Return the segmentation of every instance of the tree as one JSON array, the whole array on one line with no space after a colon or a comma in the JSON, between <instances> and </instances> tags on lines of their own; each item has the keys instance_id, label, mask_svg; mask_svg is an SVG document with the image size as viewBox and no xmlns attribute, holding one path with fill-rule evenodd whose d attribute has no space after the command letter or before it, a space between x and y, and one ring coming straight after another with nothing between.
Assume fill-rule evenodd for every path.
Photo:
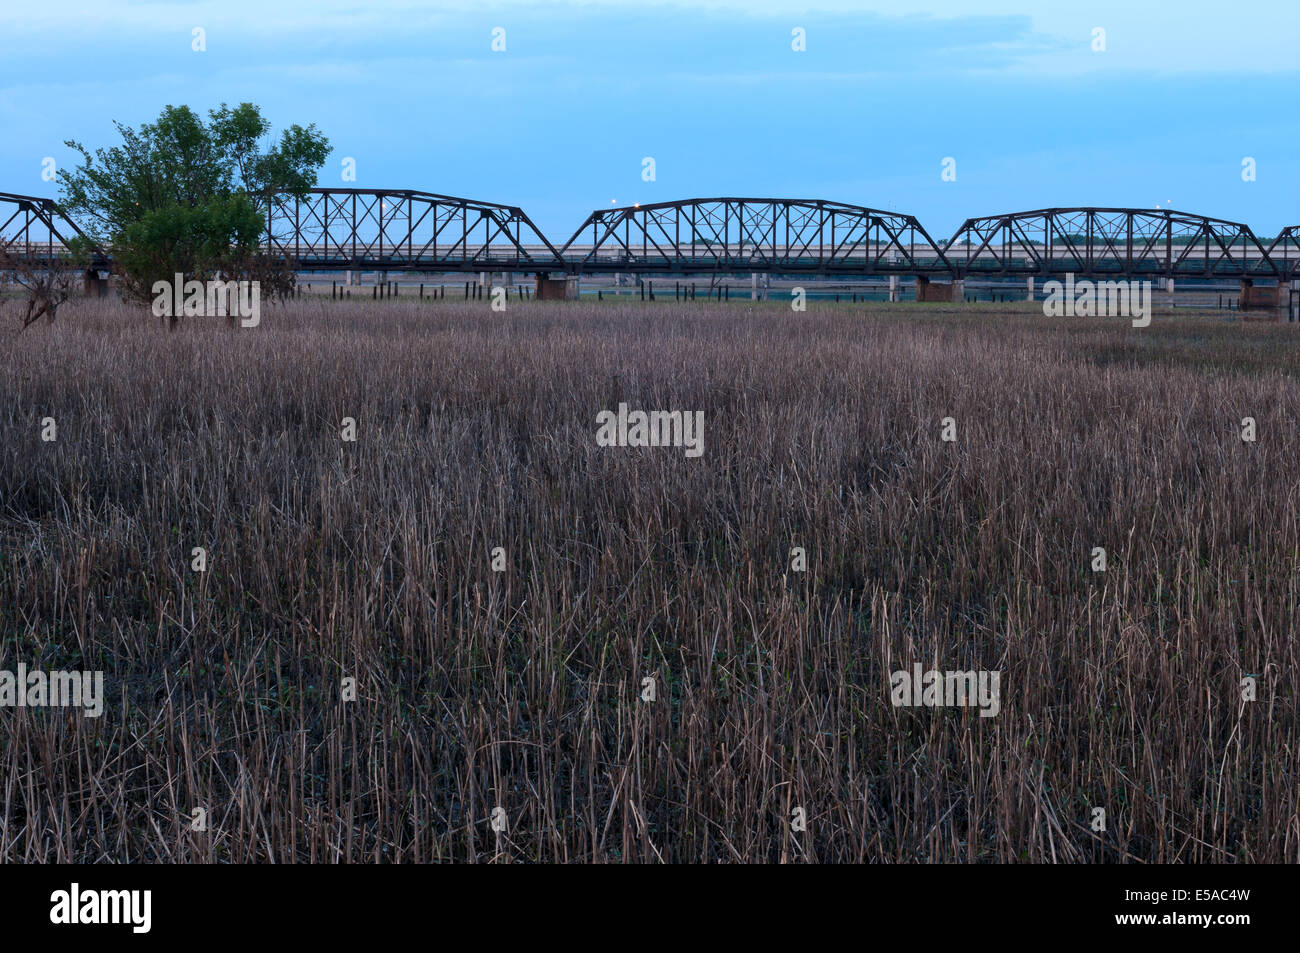
<instances>
[{"instance_id":1,"label":"tree","mask_svg":"<svg viewBox=\"0 0 1300 953\"><path fill-rule=\"evenodd\" d=\"M78 222L89 237L110 251L129 298L150 301L154 282L181 274L185 280L244 277L270 279L272 294L292 287L292 262L267 260L258 246L273 194L282 192L305 198L330 150L327 139L312 126L289 126L273 144L264 144L272 128L255 105L245 102L232 110L224 104L204 121L187 106L167 106L156 122L142 124L138 130L115 122L123 144L92 153L75 140L65 143L83 157L77 169L60 171L61 211Z\"/></svg>"}]
</instances>

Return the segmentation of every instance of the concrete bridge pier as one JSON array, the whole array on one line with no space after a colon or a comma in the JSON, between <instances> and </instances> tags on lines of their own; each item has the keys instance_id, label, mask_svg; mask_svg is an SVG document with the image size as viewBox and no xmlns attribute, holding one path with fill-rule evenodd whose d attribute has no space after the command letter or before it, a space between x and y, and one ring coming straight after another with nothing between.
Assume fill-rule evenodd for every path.
<instances>
[{"instance_id":1,"label":"concrete bridge pier","mask_svg":"<svg viewBox=\"0 0 1300 953\"><path fill-rule=\"evenodd\" d=\"M552 278L548 275L538 273L535 280L535 300L579 300L579 278L575 276L562 276L558 278Z\"/></svg>"},{"instance_id":2,"label":"concrete bridge pier","mask_svg":"<svg viewBox=\"0 0 1300 953\"><path fill-rule=\"evenodd\" d=\"M1030 276L1027 280L1027 296L1026 300L1030 302L1034 301L1035 293L1035 278Z\"/></svg>"},{"instance_id":3,"label":"concrete bridge pier","mask_svg":"<svg viewBox=\"0 0 1300 953\"><path fill-rule=\"evenodd\" d=\"M931 281L927 276L916 276L917 302L964 302L964 279L954 278L950 283L940 283Z\"/></svg>"},{"instance_id":4,"label":"concrete bridge pier","mask_svg":"<svg viewBox=\"0 0 1300 953\"><path fill-rule=\"evenodd\" d=\"M1251 278L1242 278L1239 305L1244 320L1287 322L1291 319L1290 309L1291 283L1287 281L1280 281L1274 286L1256 287Z\"/></svg>"},{"instance_id":5,"label":"concrete bridge pier","mask_svg":"<svg viewBox=\"0 0 1300 953\"><path fill-rule=\"evenodd\" d=\"M893 303L899 301L898 280L898 275L889 275L889 302Z\"/></svg>"},{"instance_id":6,"label":"concrete bridge pier","mask_svg":"<svg viewBox=\"0 0 1300 953\"><path fill-rule=\"evenodd\" d=\"M107 297L109 290L109 271L92 268L86 270L84 277L84 289L87 296L100 298Z\"/></svg>"}]
</instances>

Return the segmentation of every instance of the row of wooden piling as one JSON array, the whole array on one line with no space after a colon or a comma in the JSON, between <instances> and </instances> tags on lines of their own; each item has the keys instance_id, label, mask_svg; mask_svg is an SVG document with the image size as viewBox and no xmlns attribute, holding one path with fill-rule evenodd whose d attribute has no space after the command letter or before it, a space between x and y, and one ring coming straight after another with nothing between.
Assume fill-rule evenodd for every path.
<instances>
[{"instance_id":1,"label":"row of wooden piling","mask_svg":"<svg viewBox=\"0 0 1300 953\"><path fill-rule=\"evenodd\" d=\"M390 281L371 286L373 301L400 297L400 284ZM464 282L463 296L465 300L480 300L483 296L484 286L476 282ZM352 288L334 280L331 284L331 300L339 300L350 299ZM447 285L436 285L429 288L429 298L433 300L446 298ZM532 290L521 284L515 286L514 291L516 297L521 300L527 300L533 297ZM418 286L418 298L423 301L426 297L426 286L421 282ZM506 299L510 300L511 290L508 286L505 290Z\"/></svg>"},{"instance_id":2,"label":"row of wooden piling","mask_svg":"<svg viewBox=\"0 0 1300 953\"><path fill-rule=\"evenodd\" d=\"M397 282L390 281L371 286L373 300L400 297L400 286ZM697 283L674 282L674 300L697 300ZM468 280L464 283L463 294L464 300L481 300L484 295L484 285ZM350 300L352 288L334 280L331 284L331 300ZM706 300L730 301L730 286L719 286L709 289ZM640 301L656 300L652 280L639 285ZM989 301L1008 303L1024 300L1015 294L990 293ZM534 296L532 290L518 283L513 290L518 300L531 300ZM429 288L429 299L446 299L447 285L436 285ZM866 293L851 292L852 303L867 303L875 300ZM426 299L426 286L421 282L418 286L418 299ZM1237 300L1229 296L1226 306L1230 311L1237 308ZM967 303L979 301L978 295L972 294L965 297ZM1218 295L1218 309L1225 308L1224 295ZM294 297L300 297L303 286L295 286ZM833 301L840 303L842 294L836 291ZM603 301L603 289L597 289L597 299ZM511 295L511 288L505 288L507 301ZM309 292L312 286L308 284L306 288Z\"/></svg>"}]
</instances>

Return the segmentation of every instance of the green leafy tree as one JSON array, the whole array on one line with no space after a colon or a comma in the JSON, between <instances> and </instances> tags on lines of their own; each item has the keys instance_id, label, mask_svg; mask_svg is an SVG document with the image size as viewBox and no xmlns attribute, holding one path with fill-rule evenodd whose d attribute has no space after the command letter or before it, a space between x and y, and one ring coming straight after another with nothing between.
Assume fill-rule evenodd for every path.
<instances>
[{"instance_id":1,"label":"green leafy tree","mask_svg":"<svg viewBox=\"0 0 1300 953\"><path fill-rule=\"evenodd\" d=\"M207 123L187 106L167 106L157 120L134 128L115 122L123 144L92 153L75 140L65 143L83 157L76 169L59 171L62 211L76 220L90 238L111 252L128 296L143 301L152 299L152 283L182 274L186 280L241 276L271 279L273 295L292 287L292 262L269 262L258 247L273 194L282 193L305 197L330 150L327 139L312 125L286 128L277 140L269 141L271 126L254 104L244 103L233 109L225 105L210 111Z\"/></svg>"}]
</instances>

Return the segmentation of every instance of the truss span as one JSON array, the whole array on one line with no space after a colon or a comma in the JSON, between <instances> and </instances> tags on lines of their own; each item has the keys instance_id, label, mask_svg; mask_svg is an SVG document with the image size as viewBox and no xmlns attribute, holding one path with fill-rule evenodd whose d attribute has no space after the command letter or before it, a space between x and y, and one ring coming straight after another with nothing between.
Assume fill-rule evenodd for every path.
<instances>
[{"instance_id":1,"label":"truss span","mask_svg":"<svg viewBox=\"0 0 1300 953\"><path fill-rule=\"evenodd\" d=\"M291 194L275 194L269 203L264 245L271 254L288 256L304 269L359 269L452 271L533 270L557 267L558 253L520 208L413 190L378 190L347 188L313 188L302 200Z\"/></svg>"},{"instance_id":2,"label":"truss span","mask_svg":"<svg viewBox=\"0 0 1300 953\"><path fill-rule=\"evenodd\" d=\"M1268 247L1268 256L1280 278L1291 281L1300 280L1300 226L1289 226L1281 231Z\"/></svg>"},{"instance_id":3,"label":"truss span","mask_svg":"<svg viewBox=\"0 0 1300 953\"><path fill-rule=\"evenodd\" d=\"M0 192L0 251L9 256L22 259L38 259L63 254L69 241L75 237L85 237L79 227L60 213L54 200L46 198Z\"/></svg>"},{"instance_id":4,"label":"truss span","mask_svg":"<svg viewBox=\"0 0 1300 953\"><path fill-rule=\"evenodd\" d=\"M944 246L946 258L962 276L1013 275L1149 276L1215 278L1240 277L1280 277L1284 272L1246 224L1170 210L1144 210L1120 208L1055 208L968 219Z\"/></svg>"},{"instance_id":5,"label":"truss span","mask_svg":"<svg viewBox=\"0 0 1300 953\"><path fill-rule=\"evenodd\" d=\"M829 275L949 271L943 253L916 219L909 215L823 200L724 197L684 200L593 211L560 251L567 270L573 273L596 271L625 271L642 273L775 272L789 274L812 273Z\"/></svg>"}]
</instances>

